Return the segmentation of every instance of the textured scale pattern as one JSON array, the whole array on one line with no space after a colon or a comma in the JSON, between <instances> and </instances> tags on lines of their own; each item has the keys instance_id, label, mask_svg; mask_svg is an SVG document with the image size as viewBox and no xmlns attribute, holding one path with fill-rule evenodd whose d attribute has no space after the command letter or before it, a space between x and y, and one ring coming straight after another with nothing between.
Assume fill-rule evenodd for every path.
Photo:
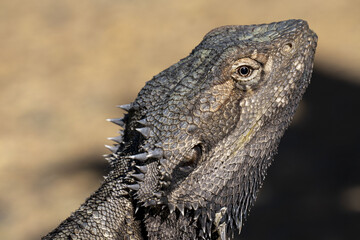
<instances>
[{"instance_id":1,"label":"textured scale pattern","mask_svg":"<svg viewBox=\"0 0 360 240\"><path fill-rule=\"evenodd\" d=\"M289 20L269 24L242 26L226 26L215 29L208 33L190 55L157 75L144 86L133 103L118 106L127 111L124 118L108 119L122 128L118 137L108 138L116 143L107 147L112 153L104 157L110 162L112 169L103 184L80 208L43 239L232 239L235 232L240 232L245 218L256 198L256 193L261 186L281 138L290 122L310 80L317 41L317 37L304 20Z\"/></svg>"}]
</instances>

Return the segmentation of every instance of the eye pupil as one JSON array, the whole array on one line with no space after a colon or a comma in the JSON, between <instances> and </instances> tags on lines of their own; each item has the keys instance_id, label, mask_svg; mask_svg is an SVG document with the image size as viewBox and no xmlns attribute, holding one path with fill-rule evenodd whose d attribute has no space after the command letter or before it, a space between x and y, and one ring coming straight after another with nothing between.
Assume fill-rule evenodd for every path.
<instances>
[{"instance_id":1,"label":"eye pupil","mask_svg":"<svg viewBox=\"0 0 360 240\"><path fill-rule=\"evenodd\" d=\"M241 67L240 69L240 73L243 75L247 75L249 71L250 70L246 67Z\"/></svg>"},{"instance_id":2,"label":"eye pupil","mask_svg":"<svg viewBox=\"0 0 360 240\"><path fill-rule=\"evenodd\" d=\"M246 66L241 66L238 71L240 75L244 77L248 76L251 72L251 71L250 67Z\"/></svg>"}]
</instances>

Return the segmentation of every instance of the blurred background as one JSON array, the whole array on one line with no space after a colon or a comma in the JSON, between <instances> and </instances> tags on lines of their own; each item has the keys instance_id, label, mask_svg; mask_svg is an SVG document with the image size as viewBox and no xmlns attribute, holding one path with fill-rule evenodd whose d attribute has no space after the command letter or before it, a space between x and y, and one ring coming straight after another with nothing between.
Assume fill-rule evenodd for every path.
<instances>
[{"instance_id":1,"label":"blurred background","mask_svg":"<svg viewBox=\"0 0 360 240\"><path fill-rule=\"evenodd\" d=\"M105 138L117 135L117 127L105 121L106 118L119 117L123 114L115 105L128 103L133 100L142 86L156 74L185 56L197 45L208 31L221 25L266 23L293 18L306 19L319 37L313 80L297 113L295 120L283 139L273 165L268 172L268 176L239 239L323 239L332 240L357 238L360 227L360 148L359 144L360 128L360 2L353 0L286 1L230 0L167 1L163 0L144 1L136 0L26 0L1 0L0 6L0 239L38 239L56 226L81 204L100 185L108 165L101 155L107 152L103 145L110 143Z\"/></svg>"}]
</instances>

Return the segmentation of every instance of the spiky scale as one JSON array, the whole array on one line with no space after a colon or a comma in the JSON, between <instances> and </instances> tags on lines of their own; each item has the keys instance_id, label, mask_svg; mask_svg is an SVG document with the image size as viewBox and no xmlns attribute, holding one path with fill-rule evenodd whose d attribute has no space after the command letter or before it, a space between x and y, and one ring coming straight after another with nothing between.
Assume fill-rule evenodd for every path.
<instances>
[{"instance_id":1,"label":"spiky scale","mask_svg":"<svg viewBox=\"0 0 360 240\"><path fill-rule=\"evenodd\" d=\"M213 220L212 216L212 212L209 208L206 213L207 213L207 216L210 221L212 221Z\"/></svg>"},{"instance_id":2,"label":"spiky scale","mask_svg":"<svg viewBox=\"0 0 360 240\"><path fill-rule=\"evenodd\" d=\"M113 119L105 119L108 121L118 125L122 127L125 127L125 122L124 124L123 118L115 118Z\"/></svg>"},{"instance_id":3,"label":"spiky scale","mask_svg":"<svg viewBox=\"0 0 360 240\"><path fill-rule=\"evenodd\" d=\"M145 177L145 175L141 173L137 174L135 173L130 175L137 180L143 181Z\"/></svg>"},{"instance_id":4,"label":"spiky scale","mask_svg":"<svg viewBox=\"0 0 360 240\"><path fill-rule=\"evenodd\" d=\"M129 111L133 106L133 104L131 103L129 104L119 105L115 106L126 111Z\"/></svg>"},{"instance_id":5,"label":"spiky scale","mask_svg":"<svg viewBox=\"0 0 360 240\"><path fill-rule=\"evenodd\" d=\"M147 120L145 119L140 119L142 120L138 120L137 122L145 126L148 124Z\"/></svg>"},{"instance_id":6,"label":"spiky scale","mask_svg":"<svg viewBox=\"0 0 360 240\"><path fill-rule=\"evenodd\" d=\"M240 217L235 218L235 223L239 231L239 235L240 234L242 227L242 216Z\"/></svg>"},{"instance_id":7,"label":"spiky scale","mask_svg":"<svg viewBox=\"0 0 360 240\"><path fill-rule=\"evenodd\" d=\"M132 190L137 191L139 190L140 186L139 184L134 184L130 185L126 185L126 187Z\"/></svg>"},{"instance_id":8,"label":"spiky scale","mask_svg":"<svg viewBox=\"0 0 360 240\"><path fill-rule=\"evenodd\" d=\"M158 198L161 198L162 197L162 193L158 192L154 192L153 195Z\"/></svg>"},{"instance_id":9,"label":"spiky scale","mask_svg":"<svg viewBox=\"0 0 360 240\"><path fill-rule=\"evenodd\" d=\"M206 222L207 218L206 220L206 214L202 214L200 221L202 231L205 233L206 233Z\"/></svg>"},{"instance_id":10,"label":"spiky scale","mask_svg":"<svg viewBox=\"0 0 360 240\"><path fill-rule=\"evenodd\" d=\"M170 214L174 212L175 210L175 205L171 203L168 203L169 211L170 209Z\"/></svg>"},{"instance_id":11,"label":"spiky scale","mask_svg":"<svg viewBox=\"0 0 360 240\"><path fill-rule=\"evenodd\" d=\"M203 239L205 239L204 232L202 231L199 232L199 237Z\"/></svg>"},{"instance_id":12,"label":"spiky scale","mask_svg":"<svg viewBox=\"0 0 360 240\"><path fill-rule=\"evenodd\" d=\"M156 201L152 199L147 201L142 205L146 207L151 206L155 206L156 205Z\"/></svg>"},{"instance_id":13,"label":"spiky scale","mask_svg":"<svg viewBox=\"0 0 360 240\"><path fill-rule=\"evenodd\" d=\"M111 152L116 153L118 151L119 145L109 146L111 145L105 145L105 147L109 149Z\"/></svg>"},{"instance_id":14,"label":"spiky scale","mask_svg":"<svg viewBox=\"0 0 360 240\"><path fill-rule=\"evenodd\" d=\"M200 209L196 209L194 215L194 219L196 222L201 214L201 210Z\"/></svg>"},{"instance_id":15,"label":"spiky scale","mask_svg":"<svg viewBox=\"0 0 360 240\"><path fill-rule=\"evenodd\" d=\"M113 141L117 143L122 143L123 142L123 138L120 134L119 136L106 138L109 139L107 140Z\"/></svg>"},{"instance_id":16,"label":"spiky scale","mask_svg":"<svg viewBox=\"0 0 360 240\"><path fill-rule=\"evenodd\" d=\"M151 129L149 127L146 127L142 128L136 128L135 130L142 134L145 138L149 138Z\"/></svg>"},{"instance_id":17,"label":"spiky scale","mask_svg":"<svg viewBox=\"0 0 360 240\"><path fill-rule=\"evenodd\" d=\"M182 203L177 203L177 207L183 216L184 216L184 204Z\"/></svg>"},{"instance_id":18,"label":"spiky scale","mask_svg":"<svg viewBox=\"0 0 360 240\"><path fill-rule=\"evenodd\" d=\"M193 202L192 205L193 209L196 210L197 210L199 206L198 202Z\"/></svg>"},{"instance_id":19,"label":"spiky scale","mask_svg":"<svg viewBox=\"0 0 360 240\"><path fill-rule=\"evenodd\" d=\"M128 158L133 159L134 159L138 160L143 161L147 160L147 153L141 153L139 154L128 156Z\"/></svg>"},{"instance_id":20,"label":"spiky scale","mask_svg":"<svg viewBox=\"0 0 360 240\"><path fill-rule=\"evenodd\" d=\"M112 155L108 155L108 157L105 157L105 161L106 160L112 165L114 160L115 160L114 156L113 158Z\"/></svg>"},{"instance_id":21,"label":"spiky scale","mask_svg":"<svg viewBox=\"0 0 360 240\"><path fill-rule=\"evenodd\" d=\"M162 158L163 156L163 150L159 148L157 148L153 150L149 150L148 153L147 157L150 158Z\"/></svg>"},{"instance_id":22,"label":"spiky scale","mask_svg":"<svg viewBox=\"0 0 360 240\"><path fill-rule=\"evenodd\" d=\"M136 165L134 166L140 170L140 172L145 173L147 173L148 169L148 167L146 165L142 166Z\"/></svg>"}]
</instances>

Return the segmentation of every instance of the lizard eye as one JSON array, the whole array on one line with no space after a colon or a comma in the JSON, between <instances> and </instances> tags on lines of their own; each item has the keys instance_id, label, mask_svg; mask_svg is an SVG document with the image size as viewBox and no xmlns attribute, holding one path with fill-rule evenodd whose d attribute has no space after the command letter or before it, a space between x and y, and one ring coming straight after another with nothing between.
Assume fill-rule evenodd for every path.
<instances>
[{"instance_id":1,"label":"lizard eye","mask_svg":"<svg viewBox=\"0 0 360 240\"><path fill-rule=\"evenodd\" d=\"M258 62L250 58L244 58L238 60L234 62L231 68L231 76L237 83L237 85L252 85L256 83L260 80L261 64Z\"/></svg>"}]
</instances>

